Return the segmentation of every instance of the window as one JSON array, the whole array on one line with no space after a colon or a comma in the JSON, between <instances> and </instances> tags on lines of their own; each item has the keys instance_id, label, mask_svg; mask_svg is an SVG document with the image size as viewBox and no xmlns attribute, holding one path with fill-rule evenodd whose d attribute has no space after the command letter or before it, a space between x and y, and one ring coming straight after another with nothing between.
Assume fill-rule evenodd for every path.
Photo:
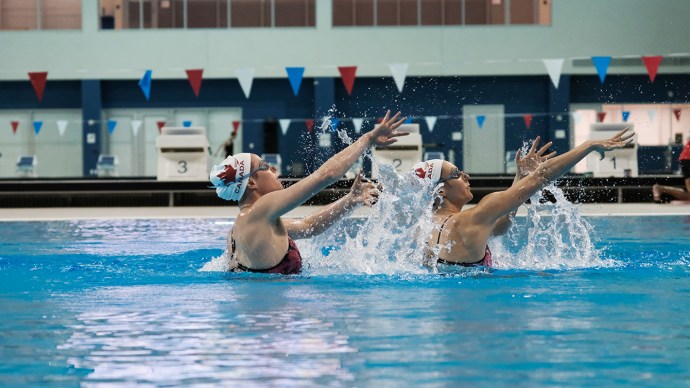
<instances>
[{"instance_id":1,"label":"window","mask_svg":"<svg viewBox=\"0 0 690 388\"><path fill-rule=\"evenodd\" d=\"M550 24L551 0L332 0L333 10L333 26L387 26L482 25L532 24Z\"/></svg>"},{"instance_id":2,"label":"window","mask_svg":"<svg viewBox=\"0 0 690 388\"><path fill-rule=\"evenodd\" d=\"M0 30L39 30L70 29L81 29L81 0L2 0L0 3Z\"/></svg>"},{"instance_id":3,"label":"window","mask_svg":"<svg viewBox=\"0 0 690 388\"><path fill-rule=\"evenodd\" d=\"M310 27L315 26L315 12L316 0L100 0L101 29L179 28L205 28Z\"/></svg>"}]
</instances>

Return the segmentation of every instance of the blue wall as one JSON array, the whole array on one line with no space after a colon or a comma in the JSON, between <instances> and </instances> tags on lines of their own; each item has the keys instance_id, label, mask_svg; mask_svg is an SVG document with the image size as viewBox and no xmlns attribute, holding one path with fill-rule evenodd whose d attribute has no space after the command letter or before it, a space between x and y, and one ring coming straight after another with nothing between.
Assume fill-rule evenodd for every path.
<instances>
[{"instance_id":1,"label":"blue wall","mask_svg":"<svg viewBox=\"0 0 690 388\"><path fill-rule=\"evenodd\" d=\"M545 113L566 113L570 103L687 103L690 99L690 74L658 76L655 83L650 83L646 75L608 76L604 85L594 76L583 75L563 76L557 91L546 76L438 77L407 77L403 93L399 93L392 78L356 78L352 95L348 96L341 80L336 78L304 78L298 97L294 95L286 78L255 79L249 100L245 97L236 79L204 79L199 97L195 97L187 80L154 80L150 101L146 101L138 86L138 80L98 81L48 81L42 103L38 102L29 81L0 81L0 109L84 109L89 117L96 116L94 109L141 108L241 107L243 112L243 139L245 150L251 142L256 146L253 151L261 155L264 141L263 120L270 117L300 119L323 117L334 104L335 116L347 119L354 117L371 117L370 121L364 123L362 131L369 131L375 122L373 118L383 116L386 109L400 110L420 124L424 143L436 143L427 150L447 152L453 146L459 165L462 158L462 142L451 141L451 132L462 130L462 105L487 104L505 105L505 114L517 114L505 120L505 149L516 149L526 140L540 135L545 141L552 140L554 129L569 129L569 119L558 121L555 115ZM333 135L333 147L326 149L315 147L317 135L307 133L305 123L294 119L287 137L283 136L278 125L276 132L284 164L307 160L307 171L311 171L323 160L345 146ZM429 132L423 116L454 116L450 118L439 118L433 132ZM94 151L84 144L85 170L91 167ZM521 113L536 113L529 131L525 127ZM353 138L357 138L351 121L345 120L340 125ZM568 148L567 140L554 144L557 151L562 152Z\"/></svg>"}]
</instances>

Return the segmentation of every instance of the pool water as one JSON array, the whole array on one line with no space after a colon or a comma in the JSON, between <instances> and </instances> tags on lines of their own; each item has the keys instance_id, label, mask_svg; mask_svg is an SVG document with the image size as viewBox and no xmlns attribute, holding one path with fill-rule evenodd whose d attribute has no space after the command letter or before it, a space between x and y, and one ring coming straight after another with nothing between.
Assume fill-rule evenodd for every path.
<instances>
[{"instance_id":1,"label":"pool water","mask_svg":"<svg viewBox=\"0 0 690 388\"><path fill-rule=\"evenodd\" d=\"M72 385L245 386L532 386L690 386L690 218L678 216L641 217L586 217L595 257L571 266L569 254L552 248L540 254L527 231L490 242L498 249L494 271L468 270L439 273L418 267L390 267L379 273L362 259L335 254L341 248L298 241L307 264L303 276L239 274L199 270L222 258L225 238L233 219L0 222L0 357L0 385ZM363 221L352 219L347 226L355 231ZM532 222L525 218L516 220L518 226ZM543 256L525 259L525 252Z\"/></svg>"}]
</instances>

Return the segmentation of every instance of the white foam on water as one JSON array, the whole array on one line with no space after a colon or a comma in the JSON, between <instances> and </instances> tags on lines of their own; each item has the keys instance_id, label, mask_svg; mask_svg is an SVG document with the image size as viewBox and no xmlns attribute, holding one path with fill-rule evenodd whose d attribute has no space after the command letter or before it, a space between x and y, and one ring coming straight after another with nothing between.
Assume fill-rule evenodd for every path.
<instances>
[{"instance_id":1,"label":"white foam on water","mask_svg":"<svg viewBox=\"0 0 690 388\"><path fill-rule=\"evenodd\" d=\"M579 205L569 202L561 189L552 184L545 188L555 197L556 203L547 202L540 203L541 193L535 194L531 199L531 205L526 205L527 215L524 220L517 220L511 229L506 235L494 238L489 243L494 254L494 266L499 269L519 269L542 270L555 269L559 270L598 267L610 267L618 264L615 260L603 258L604 252L597 249L592 239L593 228L580 213Z\"/></svg>"}]
</instances>

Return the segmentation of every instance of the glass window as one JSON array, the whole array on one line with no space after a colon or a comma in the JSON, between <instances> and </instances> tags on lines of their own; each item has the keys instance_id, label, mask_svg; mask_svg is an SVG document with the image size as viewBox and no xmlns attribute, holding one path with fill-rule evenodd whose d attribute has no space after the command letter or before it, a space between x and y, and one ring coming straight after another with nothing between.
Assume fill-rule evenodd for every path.
<instances>
[{"instance_id":1,"label":"glass window","mask_svg":"<svg viewBox=\"0 0 690 388\"><path fill-rule=\"evenodd\" d=\"M41 29L81 29L81 0L42 0L41 5Z\"/></svg>"},{"instance_id":2,"label":"glass window","mask_svg":"<svg viewBox=\"0 0 690 388\"><path fill-rule=\"evenodd\" d=\"M510 24L535 24L537 11L535 7L535 0L511 0L510 7Z\"/></svg>"},{"instance_id":3,"label":"glass window","mask_svg":"<svg viewBox=\"0 0 690 388\"><path fill-rule=\"evenodd\" d=\"M414 25L418 24L417 16L418 12L418 0L377 0L377 25L384 26Z\"/></svg>"},{"instance_id":4,"label":"glass window","mask_svg":"<svg viewBox=\"0 0 690 388\"><path fill-rule=\"evenodd\" d=\"M465 24L470 25L481 25L488 24L489 17L488 10L487 2L492 0L465 0Z\"/></svg>"},{"instance_id":5,"label":"glass window","mask_svg":"<svg viewBox=\"0 0 690 388\"><path fill-rule=\"evenodd\" d=\"M486 24L506 24L506 0L490 0L488 5L489 11L489 18Z\"/></svg>"},{"instance_id":6,"label":"glass window","mask_svg":"<svg viewBox=\"0 0 690 388\"><path fill-rule=\"evenodd\" d=\"M333 0L332 6L332 10L333 14L332 17L333 22L333 26L350 26L354 25L354 6L352 0Z\"/></svg>"},{"instance_id":7,"label":"glass window","mask_svg":"<svg viewBox=\"0 0 690 388\"><path fill-rule=\"evenodd\" d=\"M275 0L275 27L311 27L315 26L315 0Z\"/></svg>"},{"instance_id":8,"label":"glass window","mask_svg":"<svg viewBox=\"0 0 690 388\"><path fill-rule=\"evenodd\" d=\"M33 30L37 29L37 4L35 1L19 0L4 0L0 2L0 29L5 30Z\"/></svg>"},{"instance_id":9,"label":"glass window","mask_svg":"<svg viewBox=\"0 0 690 388\"><path fill-rule=\"evenodd\" d=\"M187 0L188 28L227 28L227 0Z\"/></svg>"},{"instance_id":10,"label":"glass window","mask_svg":"<svg viewBox=\"0 0 690 388\"><path fill-rule=\"evenodd\" d=\"M231 27L269 27L272 25L271 16L271 0L231 0Z\"/></svg>"},{"instance_id":11,"label":"glass window","mask_svg":"<svg viewBox=\"0 0 690 388\"><path fill-rule=\"evenodd\" d=\"M374 0L353 0L353 17L354 25L359 26L370 26L374 25Z\"/></svg>"}]
</instances>

